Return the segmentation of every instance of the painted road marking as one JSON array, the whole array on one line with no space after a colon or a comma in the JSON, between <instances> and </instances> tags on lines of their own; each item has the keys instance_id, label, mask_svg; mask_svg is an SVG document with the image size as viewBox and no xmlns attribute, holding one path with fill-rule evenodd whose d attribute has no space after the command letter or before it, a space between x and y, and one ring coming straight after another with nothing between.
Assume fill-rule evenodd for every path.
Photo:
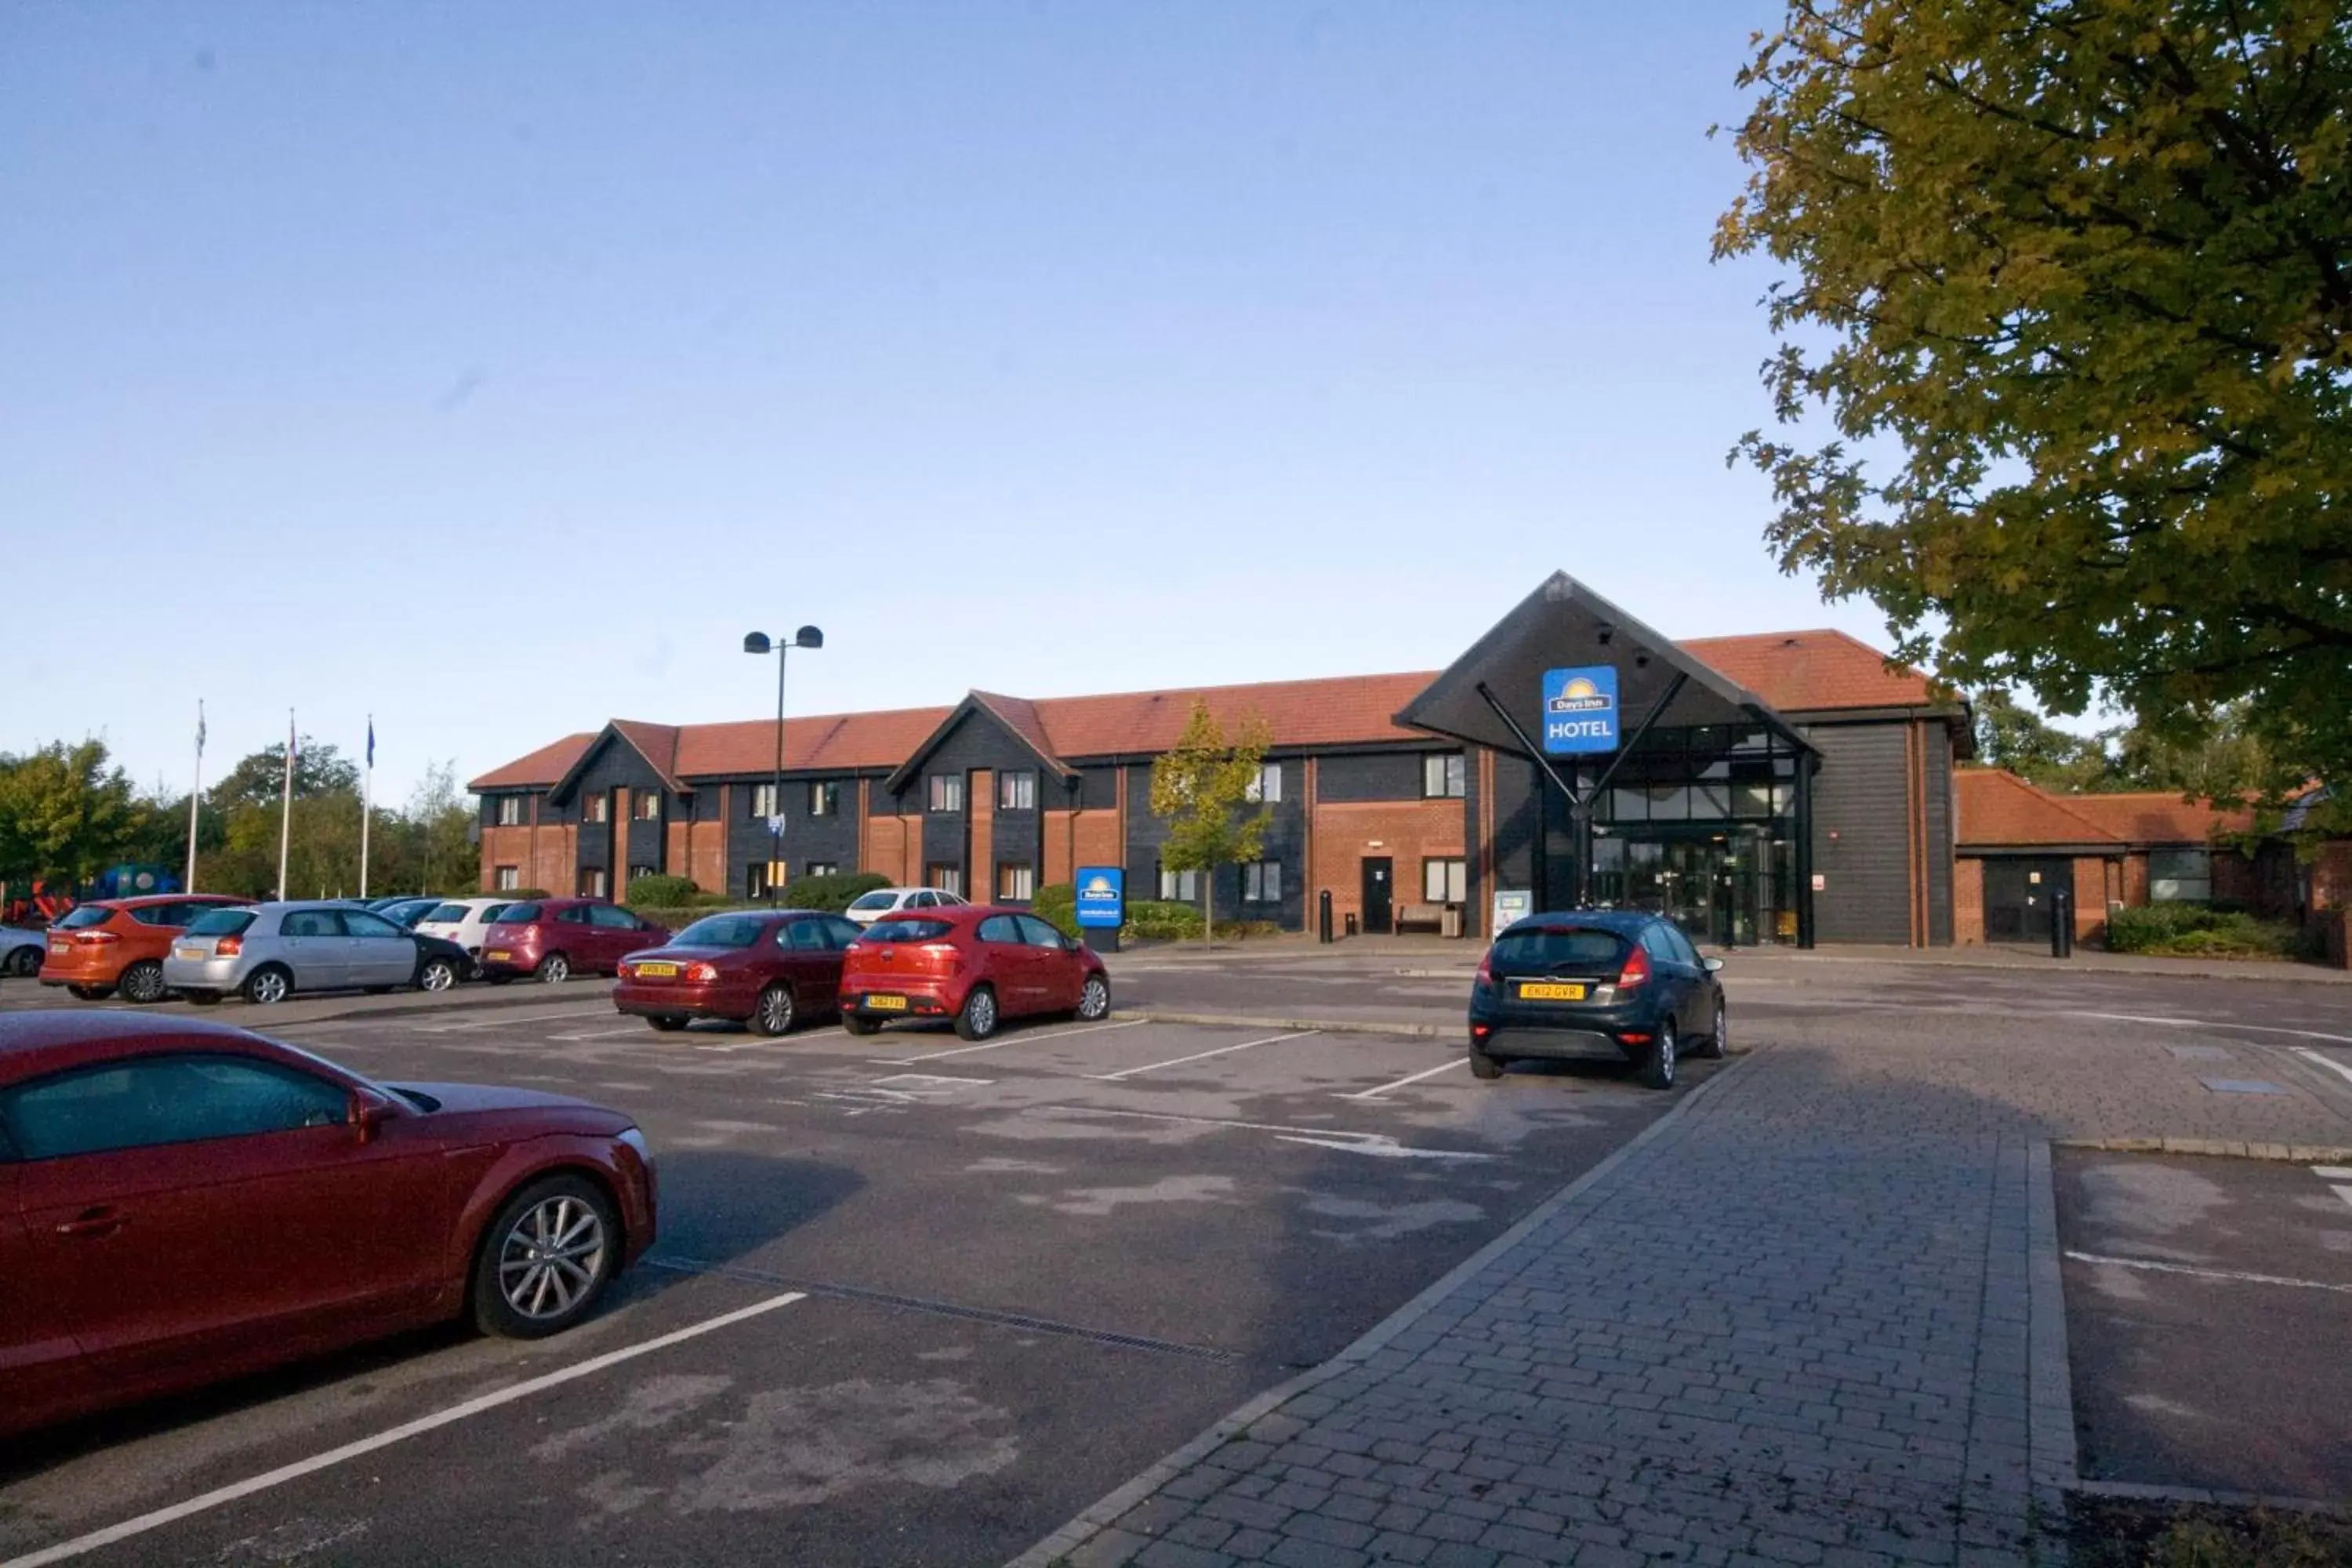
<instances>
[{"instance_id":1,"label":"painted road marking","mask_svg":"<svg viewBox=\"0 0 2352 1568\"><path fill-rule=\"evenodd\" d=\"M1466 1055L1375 1088L1345 1095L1340 1098L1350 1100L1364 1100L1373 1098L1434 1076L1439 1073L1467 1066Z\"/></svg>"},{"instance_id":2,"label":"painted road marking","mask_svg":"<svg viewBox=\"0 0 2352 1568\"><path fill-rule=\"evenodd\" d=\"M74 1558L363 1456L424 1434L806 1299L805 1291L789 1291L632 1346L625 1347L492 1393L311 1457L104 1529L0 1563L0 1568L37 1568Z\"/></svg>"},{"instance_id":3,"label":"painted road marking","mask_svg":"<svg viewBox=\"0 0 2352 1568\"><path fill-rule=\"evenodd\" d=\"M2221 1028L2290 1036L2352 1045L2352 1036L2234 1022L2115 1014L2100 1012L2074 1011L2065 1016L2103 1021L2126 1022L2180 1027Z\"/></svg>"},{"instance_id":4,"label":"painted road marking","mask_svg":"<svg viewBox=\"0 0 2352 1568\"><path fill-rule=\"evenodd\" d=\"M2352 1082L2352 1067L2347 1067L2309 1047L2291 1047L2292 1052L2298 1057L2337 1074Z\"/></svg>"},{"instance_id":5,"label":"painted road marking","mask_svg":"<svg viewBox=\"0 0 2352 1568\"><path fill-rule=\"evenodd\" d=\"M929 1053L908 1058L875 1058L877 1065L912 1066L934 1060L995 1049L1016 1045L1034 1043L1078 1035L1104 1032L1135 1026L1151 1021L1147 1019L1136 1019L1120 1023L1089 1026L1078 1028L1064 1029L1040 1035L1014 1036L999 1040Z\"/></svg>"},{"instance_id":6,"label":"painted road marking","mask_svg":"<svg viewBox=\"0 0 2352 1568\"><path fill-rule=\"evenodd\" d=\"M2111 1266L2234 1282L2258 1283L2319 1289L2336 1293L2352 1293L2352 1284L2320 1281L2249 1272L2212 1269L2161 1261L2110 1257L2069 1249L2063 1256L2088 1264ZM0 1564L0 1568L14 1568L9 1564Z\"/></svg>"},{"instance_id":7,"label":"painted road marking","mask_svg":"<svg viewBox=\"0 0 2352 1568\"><path fill-rule=\"evenodd\" d=\"M1025 1114L1053 1114L1058 1112L1079 1117L1097 1117L1150 1121L1240 1131L1258 1131L1275 1134L1278 1141L1307 1143L1384 1157L1427 1158L1444 1160L1488 1160L1495 1156L1481 1152L1423 1149L1401 1145L1393 1136L1384 1133L1261 1123L1228 1119L1127 1110L1099 1109L1075 1105L1032 1107Z\"/></svg>"},{"instance_id":8,"label":"painted road marking","mask_svg":"<svg viewBox=\"0 0 2352 1568\"><path fill-rule=\"evenodd\" d=\"M2336 1184L2331 1186L2331 1190L2349 1205L2352 1205L2352 1185Z\"/></svg>"},{"instance_id":9,"label":"painted road marking","mask_svg":"<svg viewBox=\"0 0 2352 1568\"><path fill-rule=\"evenodd\" d=\"M904 1085L911 1087L940 1087L953 1088L970 1086L985 1086L992 1084L995 1080L982 1079L907 1073L902 1073L877 1079L877 1086Z\"/></svg>"},{"instance_id":10,"label":"painted road marking","mask_svg":"<svg viewBox=\"0 0 2352 1568\"><path fill-rule=\"evenodd\" d=\"M845 1031L837 1026L830 1028L812 1030L779 1037L756 1037L727 1045L716 1046L698 1046L698 1049L724 1053L799 1042L807 1039L843 1035Z\"/></svg>"},{"instance_id":11,"label":"painted road marking","mask_svg":"<svg viewBox=\"0 0 2352 1568\"><path fill-rule=\"evenodd\" d=\"M631 1026L600 1030L552 1035L544 1037L552 1042L572 1042L625 1036L643 1036L650 1033L650 1026L641 1021Z\"/></svg>"},{"instance_id":12,"label":"painted road marking","mask_svg":"<svg viewBox=\"0 0 2352 1568\"><path fill-rule=\"evenodd\" d=\"M595 1008L573 1009L551 1013L512 1016L453 1024L417 1026L416 1032L436 1034L501 1027L513 1024L579 1017L611 1017L616 1015L608 1005ZM0 1564L0 1568L9 1568L9 1564Z\"/></svg>"},{"instance_id":13,"label":"painted road marking","mask_svg":"<svg viewBox=\"0 0 2352 1568\"><path fill-rule=\"evenodd\" d=\"M2352 1181L2352 1167L2319 1165L2311 1167L2312 1173L2325 1181Z\"/></svg>"},{"instance_id":14,"label":"painted road marking","mask_svg":"<svg viewBox=\"0 0 2352 1568\"><path fill-rule=\"evenodd\" d=\"M1253 1040L1107 1074L1087 1076L1097 1081L1118 1081L1135 1075L1205 1059L1267 1044L1276 1043L1316 1035L1321 1031L1309 1029Z\"/></svg>"}]
</instances>

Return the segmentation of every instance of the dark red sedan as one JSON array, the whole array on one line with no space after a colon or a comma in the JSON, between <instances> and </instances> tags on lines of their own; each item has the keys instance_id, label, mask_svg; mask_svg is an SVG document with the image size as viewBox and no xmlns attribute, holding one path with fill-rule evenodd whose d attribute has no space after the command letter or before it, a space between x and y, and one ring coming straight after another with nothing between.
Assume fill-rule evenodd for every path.
<instances>
[{"instance_id":1,"label":"dark red sedan","mask_svg":"<svg viewBox=\"0 0 2352 1568\"><path fill-rule=\"evenodd\" d=\"M545 983L561 983L575 973L615 974L621 961L629 952L669 941L670 931L604 900L571 898L530 900L509 904L484 929L479 963L484 978L497 985L526 974Z\"/></svg>"},{"instance_id":2,"label":"dark red sedan","mask_svg":"<svg viewBox=\"0 0 2352 1568\"><path fill-rule=\"evenodd\" d=\"M0 1434L231 1376L463 1314L490 1334L535 1339L578 1323L619 1270L653 1243L656 1182L645 1137L625 1114L539 1091L454 1085L380 1085L299 1050L232 1026L108 1012L30 1012L0 1018Z\"/></svg>"},{"instance_id":3,"label":"dark red sedan","mask_svg":"<svg viewBox=\"0 0 2352 1568\"><path fill-rule=\"evenodd\" d=\"M746 1022L761 1035L782 1035L802 1019L835 1011L845 953L862 929L841 916L809 910L729 912L695 921L667 945L633 952L621 964L613 999L619 1013L645 1017L657 1030L675 1031L698 1017Z\"/></svg>"},{"instance_id":4,"label":"dark red sedan","mask_svg":"<svg viewBox=\"0 0 2352 1568\"><path fill-rule=\"evenodd\" d=\"M969 1040L986 1038L1008 1017L1058 1013L1091 1020L1108 1015L1111 996L1104 964L1095 953L1044 920L1024 910L981 906L937 909L881 919L865 929L848 951L841 982L843 1019L848 1034L868 1035L894 1018L952 1017L957 1033Z\"/></svg>"}]
</instances>

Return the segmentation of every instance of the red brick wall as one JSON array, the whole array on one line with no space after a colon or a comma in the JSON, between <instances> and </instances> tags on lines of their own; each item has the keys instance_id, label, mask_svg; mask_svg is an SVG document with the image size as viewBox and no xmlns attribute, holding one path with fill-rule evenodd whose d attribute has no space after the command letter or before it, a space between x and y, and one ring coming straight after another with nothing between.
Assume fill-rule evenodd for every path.
<instances>
[{"instance_id":1,"label":"red brick wall","mask_svg":"<svg viewBox=\"0 0 2352 1568\"><path fill-rule=\"evenodd\" d=\"M535 821L527 825L485 827L482 831L480 877L484 891L495 891L495 868L500 865L516 865L521 887L541 889L557 897L572 893L577 861L577 827L570 824L538 825ZM534 797L530 805L535 816L539 801Z\"/></svg>"},{"instance_id":2,"label":"red brick wall","mask_svg":"<svg viewBox=\"0 0 2352 1568\"><path fill-rule=\"evenodd\" d=\"M921 818L918 816L882 816L866 817L862 838L861 868L884 875L898 885L912 885L918 881L920 868L912 863L919 858Z\"/></svg>"},{"instance_id":3,"label":"red brick wall","mask_svg":"<svg viewBox=\"0 0 2352 1568\"><path fill-rule=\"evenodd\" d=\"M1979 858L1965 858L1956 859L1953 879L1953 929L1955 945L1979 946L1984 943L1983 861Z\"/></svg>"},{"instance_id":4,"label":"red brick wall","mask_svg":"<svg viewBox=\"0 0 2352 1568\"><path fill-rule=\"evenodd\" d=\"M2104 937L2110 885L2108 879L2109 860L2104 857L2080 857L2074 860L2074 941L2080 944Z\"/></svg>"},{"instance_id":5,"label":"red brick wall","mask_svg":"<svg viewBox=\"0 0 2352 1568\"><path fill-rule=\"evenodd\" d=\"M1361 861L1368 857L1389 857L1394 864L1393 906L1422 901L1422 860L1426 857L1465 857L1464 807L1459 800L1423 801L1340 803L1318 801L1310 805L1309 885L1305 890L1308 910L1316 909L1318 892L1327 889L1332 893L1334 929L1343 930L1347 914L1361 914Z\"/></svg>"},{"instance_id":6,"label":"red brick wall","mask_svg":"<svg viewBox=\"0 0 2352 1568\"><path fill-rule=\"evenodd\" d=\"M993 851L994 775L991 769L973 769L969 775L968 823L970 864L966 869L965 896L973 902L992 901L997 896Z\"/></svg>"},{"instance_id":7,"label":"red brick wall","mask_svg":"<svg viewBox=\"0 0 2352 1568\"><path fill-rule=\"evenodd\" d=\"M1045 862L1041 883L1068 883L1074 881L1076 865L1119 866L1119 820L1115 810L1097 809L1089 811L1050 810L1044 812Z\"/></svg>"},{"instance_id":8,"label":"red brick wall","mask_svg":"<svg viewBox=\"0 0 2352 1568\"><path fill-rule=\"evenodd\" d=\"M2342 909L2352 905L2352 841L2333 841L2323 846L2318 858L2311 866L2311 907L2315 909Z\"/></svg>"}]
</instances>

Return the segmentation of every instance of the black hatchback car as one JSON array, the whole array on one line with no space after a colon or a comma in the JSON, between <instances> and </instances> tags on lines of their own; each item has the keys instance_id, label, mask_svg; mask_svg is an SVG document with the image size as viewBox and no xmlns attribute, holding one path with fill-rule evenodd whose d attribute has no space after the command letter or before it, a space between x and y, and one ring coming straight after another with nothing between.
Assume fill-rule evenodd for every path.
<instances>
[{"instance_id":1,"label":"black hatchback car","mask_svg":"<svg viewBox=\"0 0 2352 1568\"><path fill-rule=\"evenodd\" d=\"M1643 1083L1656 1089L1673 1087L1681 1054L1714 1058L1725 1053L1727 1033L1719 959L1703 959L1679 929L1664 918L1641 912L1580 910L1531 915L1503 931L1480 963L1469 1005L1469 1059L1475 1078L1496 1079L1512 1059L1625 1058L1639 1064Z\"/></svg>"}]
</instances>

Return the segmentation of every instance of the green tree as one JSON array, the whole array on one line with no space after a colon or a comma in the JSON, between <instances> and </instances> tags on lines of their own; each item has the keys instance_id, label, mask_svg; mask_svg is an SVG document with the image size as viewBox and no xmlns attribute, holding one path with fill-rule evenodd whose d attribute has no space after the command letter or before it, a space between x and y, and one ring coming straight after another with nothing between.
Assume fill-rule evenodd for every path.
<instances>
[{"instance_id":1,"label":"green tree","mask_svg":"<svg viewBox=\"0 0 2352 1568\"><path fill-rule=\"evenodd\" d=\"M1213 938L1213 879L1217 867L1256 858L1272 814L1270 806L1253 809L1264 753L1271 739L1270 728L1260 719L1244 719L1234 742L1228 744L1222 726L1202 700L1195 699L1180 740L1153 763L1150 796L1151 811L1169 822L1169 836L1161 850L1161 863L1168 870L1202 872L1204 942Z\"/></svg>"},{"instance_id":2,"label":"green tree","mask_svg":"<svg viewBox=\"0 0 2352 1568\"><path fill-rule=\"evenodd\" d=\"M1978 758L1986 764L2005 769L2042 788L2072 793L2110 786L2109 763L2100 737L2078 735L2051 724L2002 689L1994 688L1973 698Z\"/></svg>"},{"instance_id":3,"label":"green tree","mask_svg":"<svg viewBox=\"0 0 2352 1568\"><path fill-rule=\"evenodd\" d=\"M1718 258L1763 253L1786 269L1764 298L1780 346L1763 374L1784 426L1826 415L1834 430L1748 436L1738 448L1772 480L1778 511L1767 533L1785 570L1814 569L1830 596L1867 595L1885 612L1906 656L1969 688L2017 684L2056 714L2109 700L2162 744L2193 745L2212 712L2235 704L2274 796L2312 775L2352 779L2352 36L2340 0L1792 0L1738 79L1758 96L1736 139L1752 174L1715 237Z\"/></svg>"},{"instance_id":4,"label":"green tree","mask_svg":"<svg viewBox=\"0 0 2352 1568\"><path fill-rule=\"evenodd\" d=\"M242 805L278 806L286 770L283 746L273 746L246 755L206 794L209 804L225 812ZM293 795L299 800L337 793L358 794L360 784L360 768L343 757L338 748L303 736L299 742L296 762Z\"/></svg>"},{"instance_id":5,"label":"green tree","mask_svg":"<svg viewBox=\"0 0 2352 1568\"><path fill-rule=\"evenodd\" d=\"M409 798L404 814L405 835L413 842L415 865L413 885L434 891L455 893L477 889L479 856L470 835L477 816L470 798L457 788L454 761L429 763Z\"/></svg>"},{"instance_id":6,"label":"green tree","mask_svg":"<svg viewBox=\"0 0 2352 1568\"><path fill-rule=\"evenodd\" d=\"M60 879L79 885L125 857L137 840L141 821L130 779L119 767L110 767L107 747L96 739L71 745L57 742L20 757L0 755L0 876Z\"/></svg>"}]
</instances>

